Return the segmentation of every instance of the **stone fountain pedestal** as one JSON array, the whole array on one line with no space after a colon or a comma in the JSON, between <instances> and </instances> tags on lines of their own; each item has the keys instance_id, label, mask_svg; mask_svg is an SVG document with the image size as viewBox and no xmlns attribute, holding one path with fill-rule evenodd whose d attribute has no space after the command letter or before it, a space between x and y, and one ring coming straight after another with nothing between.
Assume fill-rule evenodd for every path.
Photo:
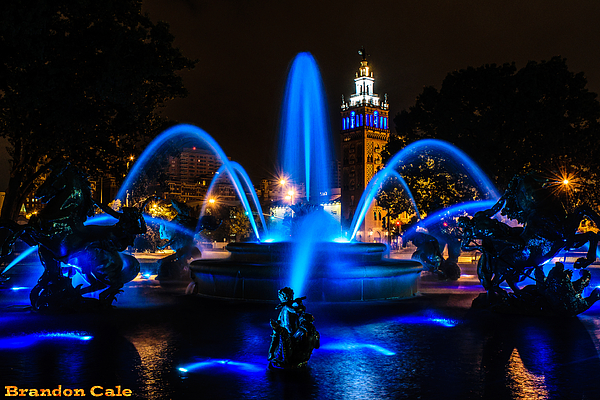
<instances>
[{"instance_id":1,"label":"stone fountain pedestal","mask_svg":"<svg viewBox=\"0 0 600 400\"><path fill-rule=\"evenodd\" d=\"M311 252L312 260L303 289L299 296L307 296L308 301L338 302L395 299L411 297L417 293L417 280L422 269L421 264L415 260L384 259L385 245L377 243L346 243L325 242L316 244L316 250ZM277 291L281 288L290 285L291 265L293 259L294 242L278 242L276 243L233 243L226 246L231 255L225 259L196 260L190 265L192 279L195 284L194 292L209 297L250 301L272 301L277 298Z\"/></svg>"}]
</instances>

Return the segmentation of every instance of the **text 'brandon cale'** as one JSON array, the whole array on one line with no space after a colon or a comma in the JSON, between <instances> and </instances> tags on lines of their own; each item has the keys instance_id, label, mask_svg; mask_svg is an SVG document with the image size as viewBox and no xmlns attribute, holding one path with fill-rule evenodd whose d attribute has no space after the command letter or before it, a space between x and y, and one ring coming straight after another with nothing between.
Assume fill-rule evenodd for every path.
<instances>
[{"instance_id":1,"label":"text 'brandon cale'","mask_svg":"<svg viewBox=\"0 0 600 400\"><path fill-rule=\"evenodd\" d=\"M93 386L88 392L84 389L79 389L63 388L62 385L58 385L58 388L52 389L20 388L16 386L5 386L5 397L23 397L27 396L32 397L44 396L51 397L85 397L88 393L94 397L128 397L132 396L132 389L124 389L120 386L116 386L115 388L104 388L101 386Z\"/></svg>"}]
</instances>

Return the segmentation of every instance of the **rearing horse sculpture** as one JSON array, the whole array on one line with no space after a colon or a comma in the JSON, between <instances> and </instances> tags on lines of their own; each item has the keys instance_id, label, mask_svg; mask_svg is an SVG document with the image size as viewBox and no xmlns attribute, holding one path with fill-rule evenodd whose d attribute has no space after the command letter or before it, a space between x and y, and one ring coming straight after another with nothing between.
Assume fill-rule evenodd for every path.
<instances>
[{"instance_id":1,"label":"rearing horse sculpture","mask_svg":"<svg viewBox=\"0 0 600 400\"><path fill-rule=\"evenodd\" d=\"M531 277L536 280L536 295L550 296L547 280L556 281L553 277L559 273L560 265L552 276L545 277L542 267L562 250L582 247L586 242L589 246L587 255L576 260L573 269L583 269L595 261L599 235L593 232L578 233L577 229L585 216L589 217L596 225L600 227L600 216L587 205L579 206L572 212L568 212L553 192L549 181L537 173L533 172L522 176L517 176L512 179L505 193L491 209L476 213L472 219L464 217L459 220L459 224L462 229L462 250L479 250L483 253L478 264L478 275L483 287L488 291L488 300L499 295L501 299L507 299L506 293L499 285L505 280L513 291L513 297L522 297L521 288L516 284L526 277ZM561 299L562 306L556 301L548 299L547 304L551 304L555 312L560 314L564 311L573 314L583 312L597 300L598 292L586 300L581 297L582 292L589 282L589 271L582 270L582 279L574 286L565 280L563 289L553 286L553 297L562 290ZM521 223L523 227L513 227L491 218L500 211L502 215ZM527 289L526 294L530 297L532 288Z\"/></svg>"},{"instance_id":2,"label":"rearing horse sculpture","mask_svg":"<svg viewBox=\"0 0 600 400\"><path fill-rule=\"evenodd\" d=\"M38 245L39 258L44 268L44 272L31 292L30 299L34 310L45 310L71 308L92 300L81 298L83 294L105 289L99 296L101 305L110 305L125 284L137 276L139 269L139 262L132 256L120 253L133 243L135 236L146 232L146 226L142 213L146 203L139 209L132 207L123 208L122 212L117 212L104 205L96 204L92 199L90 186L86 176L77 168L68 163L54 170L35 193L45 207L23 227L19 227L14 224L7 224L2 227L12 232L7 238L2 246L0 256L4 257L10 254L15 241L19 238L31 246ZM114 225L103 226L93 225L83 225L87 218L94 214L95 205L119 221ZM64 275L64 265L76 266L90 285L86 287L73 288L70 277Z\"/></svg>"}]
</instances>

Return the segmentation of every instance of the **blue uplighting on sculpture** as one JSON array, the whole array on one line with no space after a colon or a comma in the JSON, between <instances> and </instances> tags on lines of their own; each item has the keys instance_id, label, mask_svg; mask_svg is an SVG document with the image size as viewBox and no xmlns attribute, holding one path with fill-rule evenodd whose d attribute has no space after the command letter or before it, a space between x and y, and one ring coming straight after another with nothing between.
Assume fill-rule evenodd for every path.
<instances>
[{"instance_id":1,"label":"blue uplighting on sculpture","mask_svg":"<svg viewBox=\"0 0 600 400\"><path fill-rule=\"evenodd\" d=\"M24 251L6 266L6 267L0 274L1 275L5 273L13 267L18 263L34 252L38 250L38 246L31 246Z\"/></svg>"},{"instance_id":2,"label":"blue uplighting on sculpture","mask_svg":"<svg viewBox=\"0 0 600 400\"><path fill-rule=\"evenodd\" d=\"M73 310L100 307L110 307L123 286L139 273L139 263L133 256L121 253L132 244L136 236L146 232L146 225L141 211L147 203L142 203L141 208L125 207L118 213L105 205L94 202L88 176L70 163L63 163L53 167L50 174L36 190L35 195L44 207L23 226L10 221L2 224L5 234L0 258L8 257L13 253L16 241L20 239L33 248L37 246L39 259L44 270L29 296L32 308L37 311ZM94 225L86 224L88 217L93 215L96 207L115 218L117 222L113 225ZM69 269L69 264L79 265L89 284L83 287L73 287L70 272L65 273L65 267ZM98 302L91 299L85 299L82 295L100 291Z\"/></svg>"},{"instance_id":3,"label":"blue uplighting on sculpture","mask_svg":"<svg viewBox=\"0 0 600 400\"><path fill-rule=\"evenodd\" d=\"M599 235L594 231L579 232L581 221L588 218L600 226L600 215L584 202L570 211L553 192L552 181L537 170L513 177L504 193L492 207L478 212L471 217L459 217L457 224L462 251L478 250L482 253L477 270L479 279L486 292L481 294L474 302L474 306L509 313L571 317L588 310L600 297L600 291L595 289L586 297L585 290L591 283L591 272L586 268L596 260ZM564 263L558 262L546 273L543 267L563 250L579 248L588 243L587 256L578 258L572 265L573 270L566 269ZM499 213L523 226L511 226L494 218ZM535 284L519 287L520 282L529 277L535 279ZM513 290L509 294L501 285L505 282ZM579 270L579 279L572 279L575 270Z\"/></svg>"}]
</instances>

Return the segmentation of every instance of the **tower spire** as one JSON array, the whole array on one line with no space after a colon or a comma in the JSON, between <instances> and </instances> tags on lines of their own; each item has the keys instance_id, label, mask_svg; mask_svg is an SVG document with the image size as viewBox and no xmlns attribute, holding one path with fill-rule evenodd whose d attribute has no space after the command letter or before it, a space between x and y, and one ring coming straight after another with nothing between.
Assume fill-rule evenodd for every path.
<instances>
[{"instance_id":1,"label":"tower spire","mask_svg":"<svg viewBox=\"0 0 600 400\"><path fill-rule=\"evenodd\" d=\"M361 46L361 49L358 50L358 54L362 56L363 61L366 61L366 59L368 55L365 50L364 46Z\"/></svg>"},{"instance_id":2,"label":"tower spire","mask_svg":"<svg viewBox=\"0 0 600 400\"><path fill-rule=\"evenodd\" d=\"M355 75L355 93L350 96L350 104L348 105L343 102L342 105L342 110L359 105L368 105L376 107L381 107L387 109L387 101L382 103L378 95L374 91L374 79L373 72L371 72L367 59L368 55L363 45L359 51L358 49L358 54L362 56L362 60L359 68Z\"/></svg>"}]
</instances>

